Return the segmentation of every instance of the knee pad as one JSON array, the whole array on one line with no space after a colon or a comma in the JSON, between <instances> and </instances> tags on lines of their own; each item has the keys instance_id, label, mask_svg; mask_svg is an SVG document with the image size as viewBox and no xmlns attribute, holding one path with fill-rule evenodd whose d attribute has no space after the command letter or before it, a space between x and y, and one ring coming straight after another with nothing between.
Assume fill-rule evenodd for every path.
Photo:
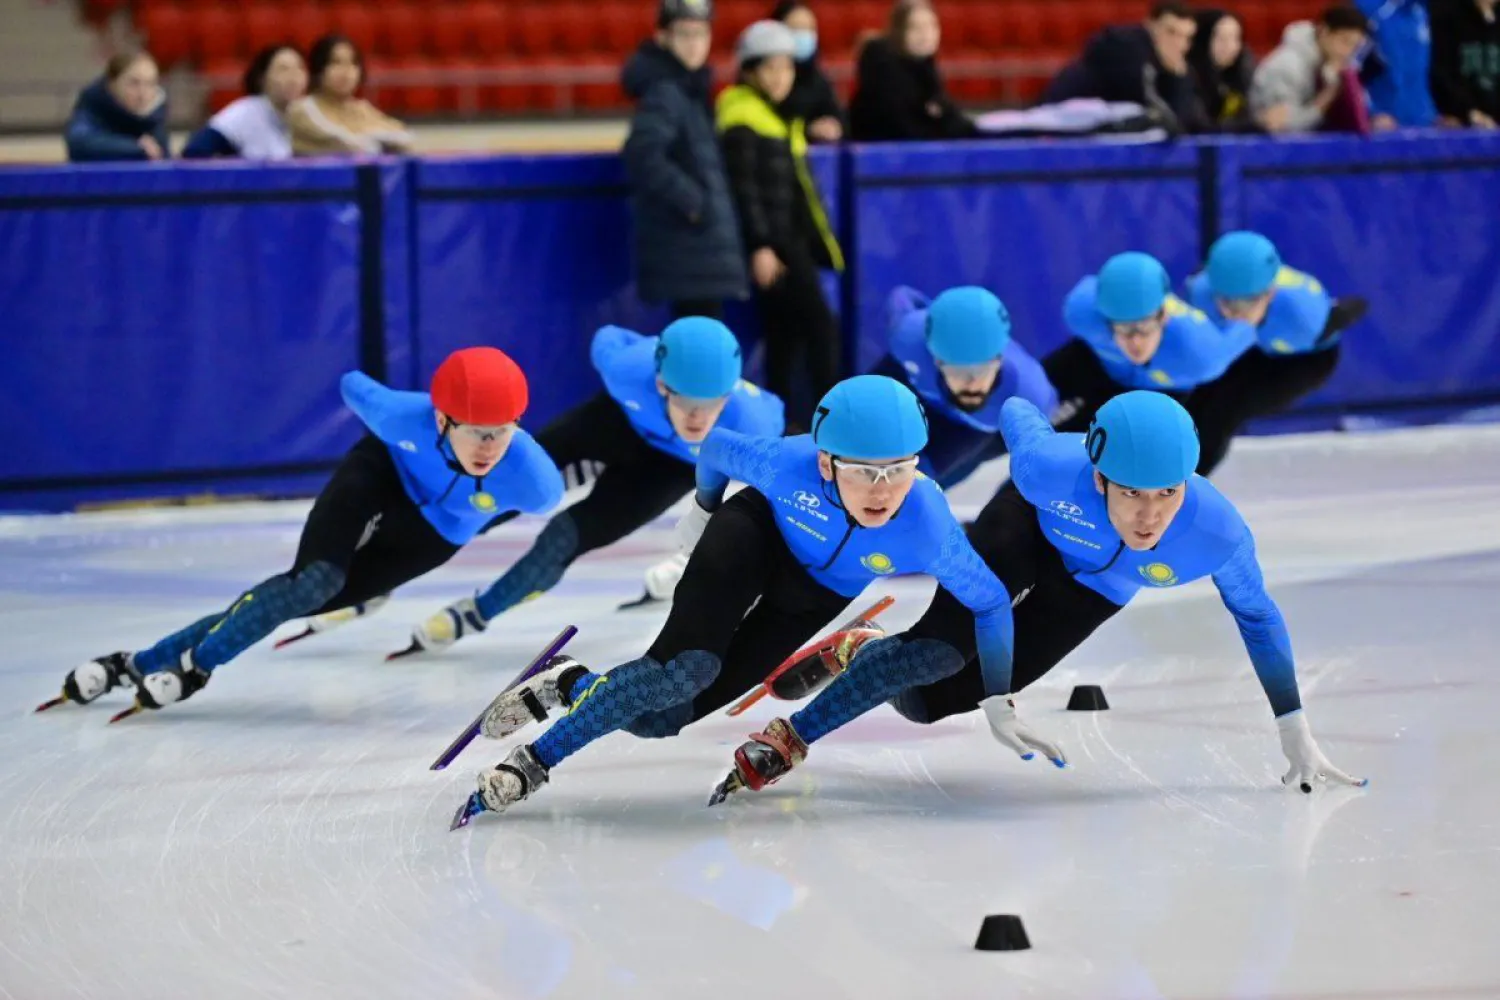
<instances>
[{"instance_id":1,"label":"knee pad","mask_svg":"<svg viewBox=\"0 0 1500 1000\"><path fill-rule=\"evenodd\" d=\"M896 712L908 720L920 724L927 724L932 722L925 698L918 687L912 687L904 691L888 702Z\"/></svg>"}]
</instances>

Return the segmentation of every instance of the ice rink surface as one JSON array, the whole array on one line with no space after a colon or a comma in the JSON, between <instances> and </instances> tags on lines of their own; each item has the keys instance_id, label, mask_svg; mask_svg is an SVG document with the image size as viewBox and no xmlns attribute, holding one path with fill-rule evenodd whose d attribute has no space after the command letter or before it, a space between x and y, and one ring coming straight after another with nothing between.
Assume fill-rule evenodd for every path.
<instances>
[{"instance_id":1,"label":"ice rink surface","mask_svg":"<svg viewBox=\"0 0 1500 1000\"><path fill-rule=\"evenodd\" d=\"M448 740L563 623L582 627L570 652L601 667L640 655L665 612L613 612L671 545L670 519L578 564L560 587L442 656L383 664L419 618L488 581L523 550L539 522L524 519L479 542L372 618L279 652L259 645L188 703L107 727L126 695L33 717L69 667L98 653L145 646L289 564L306 503L0 520L0 696L0 997L16 1000L712 998L716 1000L1066 998L1500 998L1500 563L1500 429L1448 429L1240 442L1217 480L1254 527L1270 585L1290 623L1312 729L1335 764L1371 779L1370 789L1286 793L1275 727L1232 623L1209 583L1144 595L1020 700L1026 719L1068 751L1072 769L1022 762L992 741L978 714L919 728L884 708L816 746L806 764L773 789L707 810L705 798L744 736L786 705L764 702L743 719L709 719L669 742L615 735L565 763L535 799L449 834L448 818L503 747L480 740L446 773L426 769ZM983 915L1021 914L1034 950L1000 955L971 950ZM924 607L928 586L898 580L888 624L906 624ZM1076 682L1102 683L1113 709L1093 715L1062 710ZM962 512L976 511L1003 475L1003 462L952 493Z\"/></svg>"}]
</instances>

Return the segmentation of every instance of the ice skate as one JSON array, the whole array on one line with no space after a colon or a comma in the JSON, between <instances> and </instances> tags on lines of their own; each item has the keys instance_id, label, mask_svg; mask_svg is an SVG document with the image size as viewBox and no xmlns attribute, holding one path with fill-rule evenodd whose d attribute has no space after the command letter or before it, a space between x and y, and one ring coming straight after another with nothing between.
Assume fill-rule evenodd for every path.
<instances>
[{"instance_id":1,"label":"ice skate","mask_svg":"<svg viewBox=\"0 0 1500 1000\"><path fill-rule=\"evenodd\" d=\"M110 723L118 722L148 709L156 710L170 704L186 700L205 686L211 677L210 673L197 667L192 656L192 650L183 653L178 667L142 675L131 664L128 669L136 687L136 697L134 705L112 717Z\"/></svg>"},{"instance_id":2,"label":"ice skate","mask_svg":"<svg viewBox=\"0 0 1500 1000\"><path fill-rule=\"evenodd\" d=\"M381 596L362 603L313 616L304 621L303 631L276 641L273 648L278 649L372 614L388 603L389 597Z\"/></svg>"},{"instance_id":3,"label":"ice skate","mask_svg":"<svg viewBox=\"0 0 1500 1000\"><path fill-rule=\"evenodd\" d=\"M392 660L424 652L437 652L447 649L464 637L483 632L488 623L479 611L473 598L465 598L450 605L429 617L413 630L411 643L407 648L390 654L387 659Z\"/></svg>"},{"instance_id":4,"label":"ice skate","mask_svg":"<svg viewBox=\"0 0 1500 1000\"><path fill-rule=\"evenodd\" d=\"M559 655L552 657L541 671L505 693L487 711L481 723L482 735L492 739L503 739L532 723L547 720L550 709L567 708L566 689L575 677L587 672L586 668L570 656Z\"/></svg>"},{"instance_id":5,"label":"ice skate","mask_svg":"<svg viewBox=\"0 0 1500 1000\"><path fill-rule=\"evenodd\" d=\"M38 706L35 712L42 712L69 701L81 705L88 704L123 683L131 683L130 665L132 654L125 652L117 652L88 661L68 672L63 685L61 695Z\"/></svg>"},{"instance_id":6,"label":"ice skate","mask_svg":"<svg viewBox=\"0 0 1500 1000\"><path fill-rule=\"evenodd\" d=\"M777 781L806 758L808 748L787 720L778 718L769 723L763 732L755 734L735 751L735 767L715 789L708 804L712 806L721 803L731 794L746 788L757 791Z\"/></svg>"},{"instance_id":7,"label":"ice skate","mask_svg":"<svg viewBox=\"0 0 1500 1000\"><path fill-rule=\"evenodd\" d=\"M455 814L450 830L455 830L466 825L475 816L483 812L502 813L510 806L527 798L548 781L548 771L537 759L530 746L523 745L512 750L505 760L494 767L479 774L477 778L478 789Z\"/></svg>"}]
</instances>

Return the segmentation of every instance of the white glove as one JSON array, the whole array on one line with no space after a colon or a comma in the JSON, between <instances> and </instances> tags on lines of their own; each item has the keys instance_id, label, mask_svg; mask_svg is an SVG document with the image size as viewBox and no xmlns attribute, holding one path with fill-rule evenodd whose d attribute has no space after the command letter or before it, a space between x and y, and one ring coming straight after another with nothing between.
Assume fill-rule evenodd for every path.
<instances>
[{"instance_id":1,"label":"white glove","mask_svg":"<svg viewBox=\"0 0 1500 1000\"><path fill-rule=\"evenodd\" d=\"M680 551L683 556L691 555L702 536L713 513L703 509L695 497L689 500L688 510L683 514L676 527L676 534Z\"/></svg>"},{"instance_id":2,"label":"white glove","mask_svg":"<svg viewBox=\"0 0 1500 1000\"><path fill-rule=\"evenodd\" d=\"M671 600L688 562L688 554L678 553L648 568L645 574L645 586L647 594L655 600Z\"/></svg>"},{"instance_id":3,"label":"white glove","mask_svg":"<svg viewBox=\"0 0 1500 1000\"><path fill-rule=\"evenodd\" d=\"M1001 695L988 697L980 702L994 737L1002 744L1014 750L1024 760L1031 760L1035 755L1034 751L1040 751L1058 768L1066 767L1067 762L1059 746L1041 739L1026 725L1018 719L1012 695Z\"/></svg>"},{"instance_id":4,"label":"white glove","mask_svg":"<svg viewBox=\"0 0 1500 1000\"><path fill-rule=\"evenodd\" d=\"M1355 778L1333 766L1314 741L1304 712L1300 709L1277 718L1283 752L1292 766L1282 779L1284 785L1300 788L1302 792L1310 794L1316 781L1333 781L1363 788L1369 780Z\"/></svg>"}]
</instances>

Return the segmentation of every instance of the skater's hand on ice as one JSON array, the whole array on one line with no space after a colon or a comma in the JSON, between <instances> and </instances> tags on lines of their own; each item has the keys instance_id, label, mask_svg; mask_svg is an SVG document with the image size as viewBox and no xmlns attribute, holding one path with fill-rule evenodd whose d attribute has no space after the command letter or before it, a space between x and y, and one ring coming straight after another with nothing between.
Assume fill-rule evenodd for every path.
<instances>
[{"instance_id":1,"label":"skater's hand on ice","mask_svg":"<svg viewBox=\"0 0 1500 1000\"><path fill-rule=\"evenodd\" d=\"M1298 710L1282 716L1277 721L1283 750L1291 766L1282 779L1283 784L1310 794L1315 784L1321 781L1341 783L1361 788L1369 784L1367 779L1355 778L1333 766L1312 738L1304 711Z\"/></svg>"},{"instance_id":2,"label":"skater's hand on ice","mask_svg":"<svg viewBox=\"0 0 1500 1000\"><path fill-rule=\"evenodd\" d=\"M764 247L755 251L751 258L752 273L756 284L762 288L768 288L781 278L785 271L785 266L772 248Z\"/></svg>"},{"instance_id":3,"label":"skater's hand on ice","mask_svg":"<svg viewBox=\"0 0 1500 1000\"><path fill-rule=\"evenodd\" d=\"M1024 760L1032 760L1038 750L1058 768L1066 767L1066 760L1060 746L1042 739L1017 717L1014 702L1010 695L986 697L980 704L985 714L992 732L997 741L1015 751Z\"/></svg>"}]
</instances>

